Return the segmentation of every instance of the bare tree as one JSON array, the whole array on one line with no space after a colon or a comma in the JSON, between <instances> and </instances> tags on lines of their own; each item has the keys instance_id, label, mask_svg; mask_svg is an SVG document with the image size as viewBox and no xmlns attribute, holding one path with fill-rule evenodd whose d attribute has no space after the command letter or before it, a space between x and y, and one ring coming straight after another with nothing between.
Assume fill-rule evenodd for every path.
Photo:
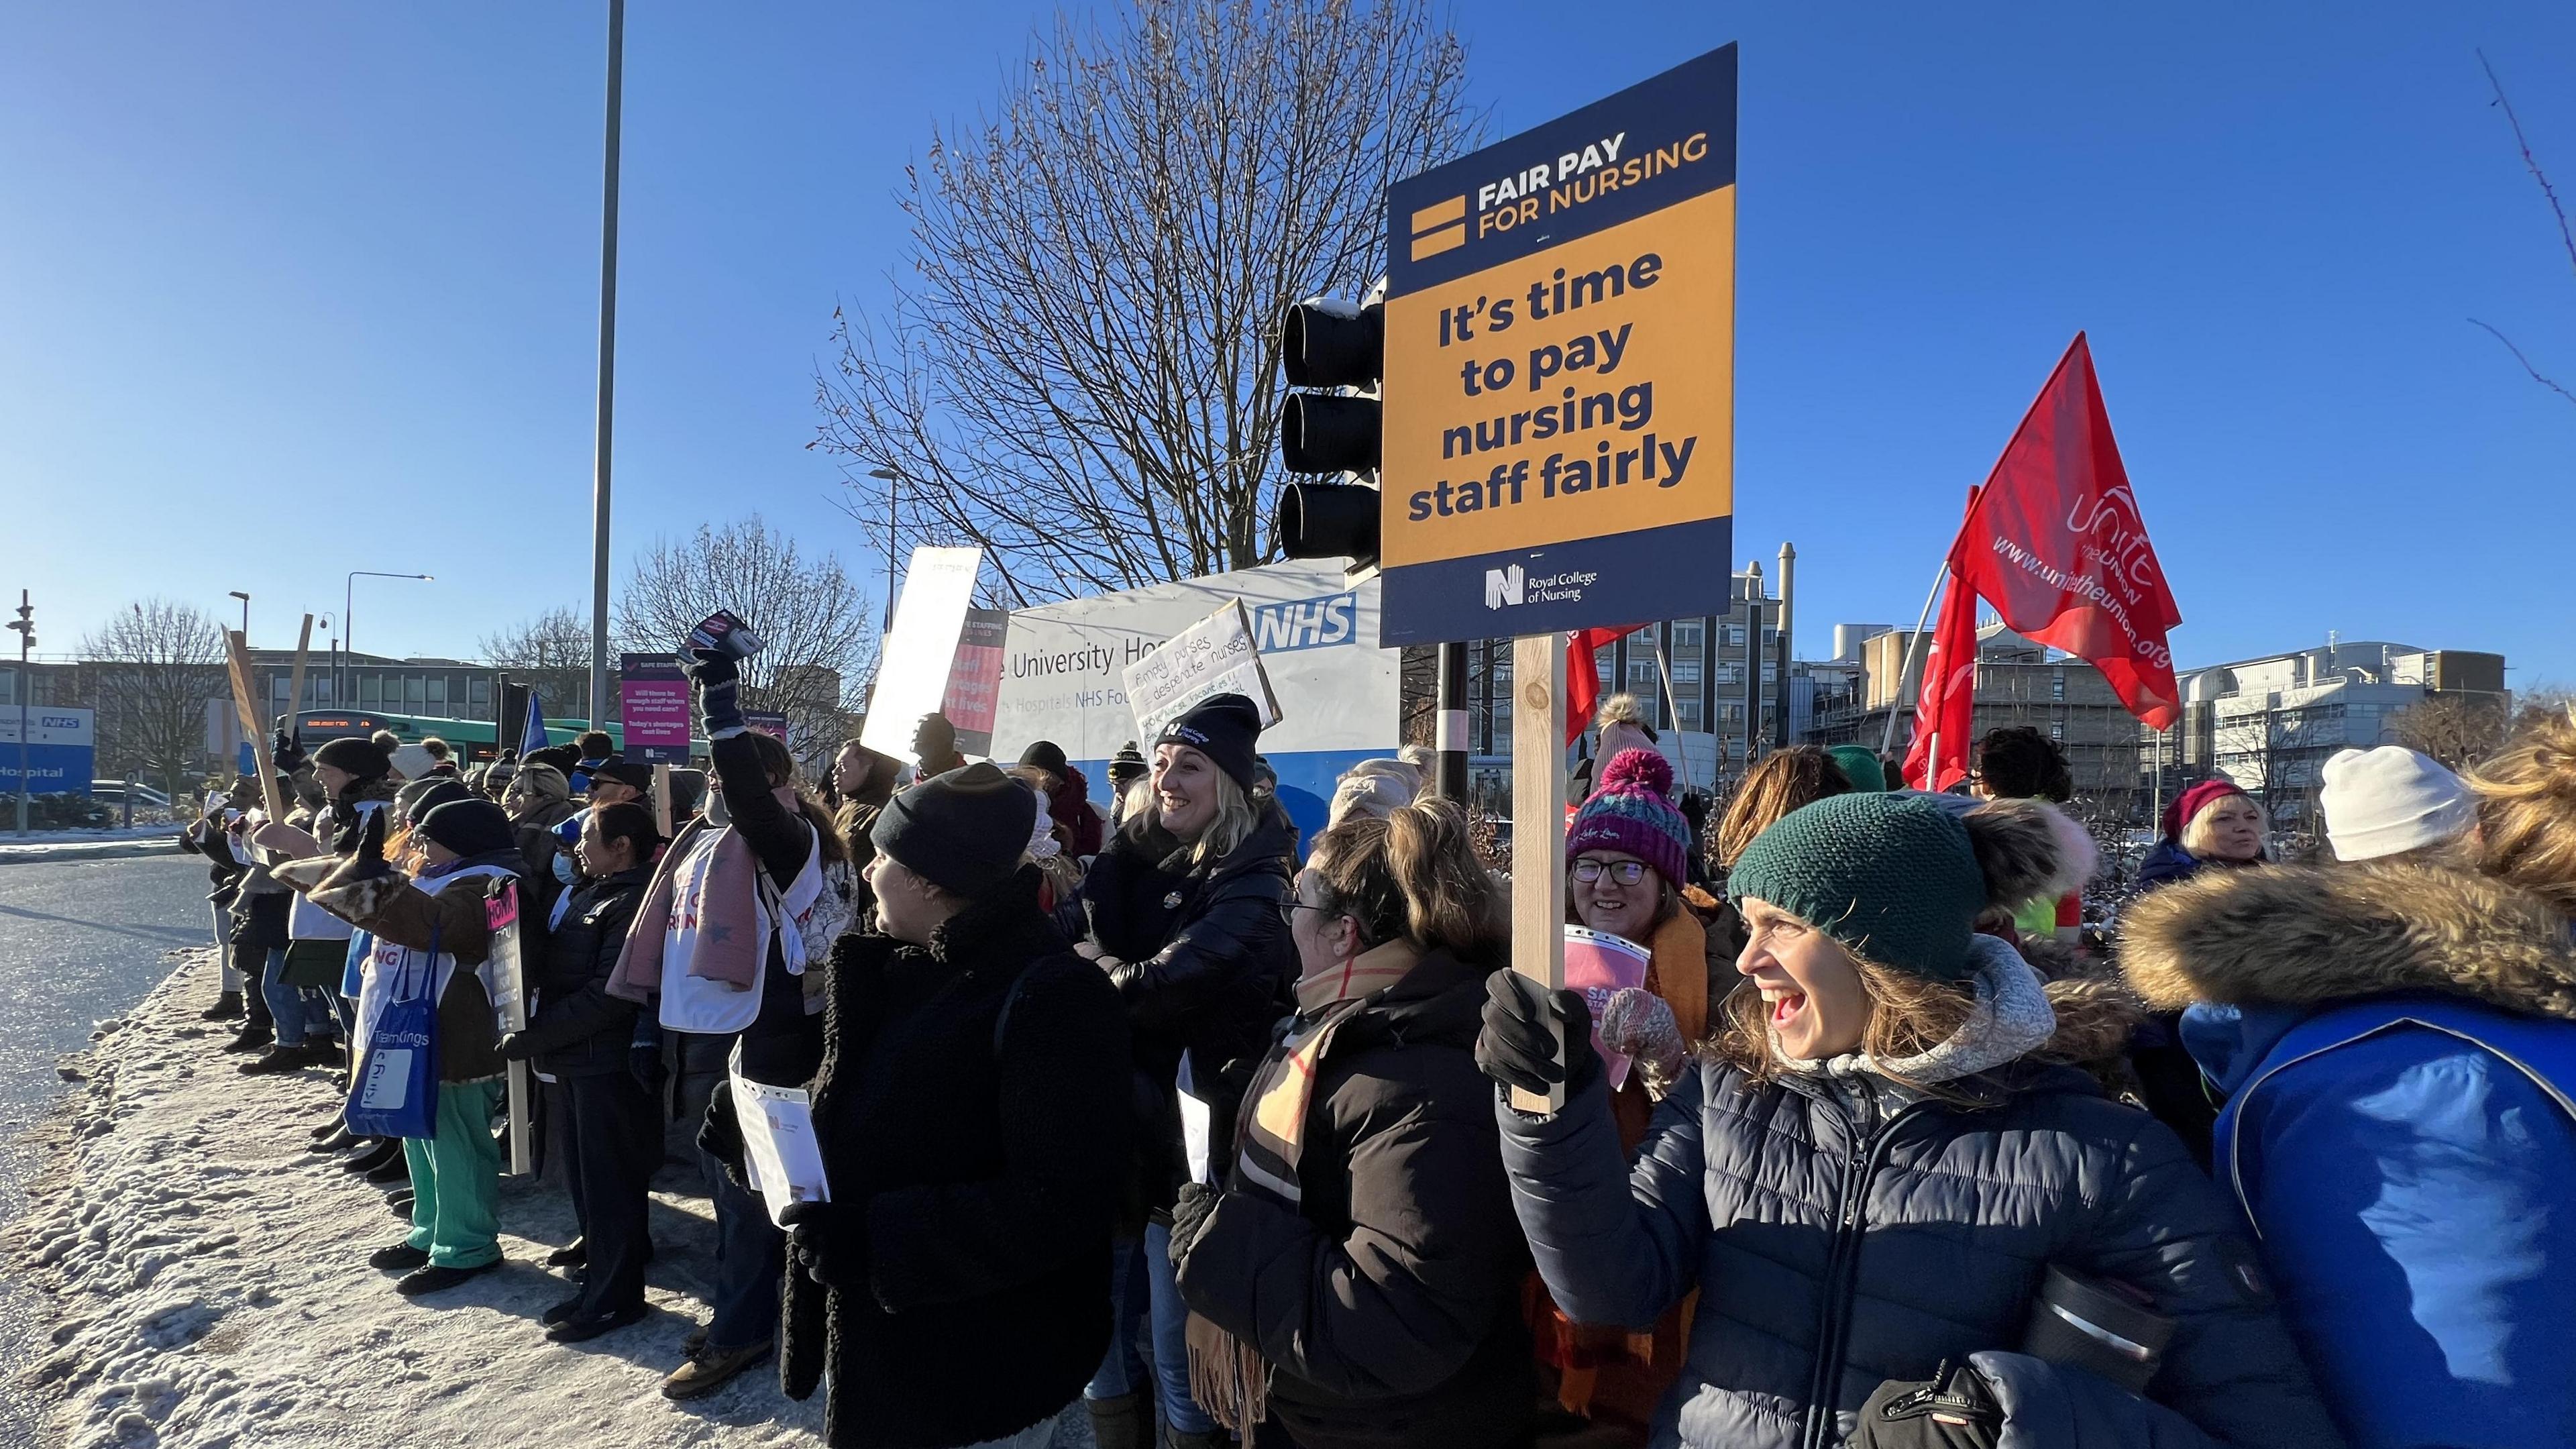
<instances>
[{"instance_id":1,"label":"bare tree","mask_svg":"<svg viewBox=\"0 0 2576 1449\"><path fill-rule=\"evenodd\" d=\"M587 614L568 606L557 606L481 639L478 646L483 661L509 672L516 682L530 685L555 714L577 714L587 710L592 636ZM504 724L515 728L516 720Z\"/></svg>"},{"instance_id":2,"label":"bare tree","mask_svg":"<svg viewBox=\"0 0 2576 1449\"><path fill-rule=\"evenodd\" d=\"M742 666L744 708L785 712L799 758L815 761L846 731L846 710L877 655L868 601L831 553L808 559L793 541L752 515L719 528L703 524L684 540L658 539L638 557L613 608L618 646L634 653L675 650L692 627L718 608L731 610L749 622L766 646Z\"/></svg>"},{"instance_id":3,"label":"bare tree","mask_svg":"<svg viewBox=\"0 0 2576 1449\"><path fill-rule=\"evenodd\" d=\"M192 605L153 597L117 613L82 641L79 691L95 709L100 764L111 773L133 770L151 775L174 801L182 796L181 782L206 755L208 703L217 701L229 712L232 703L222 626Z\"/></svg>"},{"instance_id":4,"label":"bare tree","mask_svg":"<svg viewBox=\"0 0 2576 1449\"><path fill-rule=\"evenodd\" d=\"M2494 96L2494 105L2503 112L2512 132L2521 158L2550 211L2561 244L2572 270L2576 272L2576 226L2572 226L2567 211L2531 147L2499 78L2481 50L2478 55ZM2576 391L2542 373L2517 344L2501 330L2475 317L2467 320L2494 336L2509 352L2532 380L2570 403L2576 405Z\"/></svg>"},{"instance_id":5,"label":"bare tree","mask_svg":"<svg viewBox=\"0 0 2576 1449\"><path fill-rule=\"evenodd\" d=\"M1357 296L1382 265L1384 187L1462 151L1479 128L1464 99L1464 48L1420 0L1138 0L1105 29L1062 12L1001 96L998 115L961 129L938 129L900 196L913 233L896 303L876 317L836 311L837 363L818 377L819 447L846 459L853 514L874 524L904 504L900 537L984 546L997 560L1009 604L1255 566L1274 555L1277 319L1288 303L1315 293Z\"/></svg>"},{"instance_id":6,"label":"bare tree","mask_svg":"<svg viewBox=\"0 0 2576 1449\"><path fill-rule=\"evenodd\" d=\"M2435 693L2407 706L2396 714L2391 724L2396 742L2460 771L2476 764L2503 743L2510 721L2501 697Z\"/></svg>"}]
</instances>

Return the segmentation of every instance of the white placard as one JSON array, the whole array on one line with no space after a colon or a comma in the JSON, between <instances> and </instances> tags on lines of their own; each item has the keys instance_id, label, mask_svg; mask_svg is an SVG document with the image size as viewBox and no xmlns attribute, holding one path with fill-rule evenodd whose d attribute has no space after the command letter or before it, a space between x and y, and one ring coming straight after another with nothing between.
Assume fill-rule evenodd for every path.
<instances>
[{"instance_id":1,"label":"white placard","mask_svg":"<svg viewBox=\"0 0 2576 1449\"><path fill-rule=\"evenodd\" d=\"M914 736L923 717L941 709L981 561L981 549L921 547L914 551L869 705L861 740L866 747L902 761L914 758Z\"/></svg>"},{"instance_id":2,"label":"white placard","mask_svg":"<svg viewBox=\"0 0 2576 1449\"><path fill-rule=\"evenodd\" d=\"M1154 740L1166 725L1203 700L1232 692L1252 699L1265 729L1281 719L1246 612L1240 600L1228 600L1212 613L1125 668L1122 676L1142 741Z\"/></svg>"},{"instance_id":3,"label":"white placard","mask_svg":"<svg viewBox=\"0 0 2576 1449\"><path fill-rule=\"evenodd\" d=\"M729 1063L731 1096L745 1157L746 1175L760 1194L774 1225L785 1226L780 1220L787 1207L795 1202L830 1202L828 1182L814 1130L808 1093L804 1089L773 1086L746 1078L740 1070L740 1046L737 1041Z\"/></svg>"}]
</instances>

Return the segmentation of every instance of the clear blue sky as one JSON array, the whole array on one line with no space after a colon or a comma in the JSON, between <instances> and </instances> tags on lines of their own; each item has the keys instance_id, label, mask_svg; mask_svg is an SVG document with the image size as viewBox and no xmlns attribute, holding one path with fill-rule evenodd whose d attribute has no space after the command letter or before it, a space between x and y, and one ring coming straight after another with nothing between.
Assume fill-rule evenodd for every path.
<instances>
[{"instance_id":1,"label":"clear blue sky","mask_svg":"<svg viewBox=\"0 0 2576 1449\"><path fill-rule=\"evenodd\" d=\"M2576 386L2576 281L2472 54L2494 58L2561 189L2576 197L2576 7L2364 5L2102 14L2102 7L1850 8L1463 0L1456 13L1496 136L1524 127L1728 40L1742 41L1739 555L1798 542L1807 646L1834 620L1911 621L1959 508L2072 333L2090 330L2116 428L2185 616L2175 652L2199 663L2347 636L2505 651L2517 685L2576 682L2569 547L2576 408L2534 386L2469 316L2495 321ZM294 613L337 612L349 567L435 572L434 585L361 581L357 644L371 650L455 654L509 620L587 595L604 5L107 4L20 7L0 60L0 588L34 588L49 652L131 598L157 591L228 611L227 589L252 591L256 642L289 643ZM618 445L619 549L751 509L862 566L880 544L834 508L835 471L813 453L812 377L836 302L880 303L903 236L892 194L932 124L984 105L1045 7L1024 3L690 5L640 0L629 12Z\"/></svg>"}]
</instances>

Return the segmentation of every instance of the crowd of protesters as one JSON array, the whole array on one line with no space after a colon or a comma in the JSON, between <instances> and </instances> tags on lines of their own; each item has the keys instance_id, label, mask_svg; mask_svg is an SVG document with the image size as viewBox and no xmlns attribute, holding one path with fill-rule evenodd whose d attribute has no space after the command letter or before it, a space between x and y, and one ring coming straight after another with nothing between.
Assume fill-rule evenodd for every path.
<instances>
[{"instance_id":1,"label":"crowd of protesters","mask_svg":"<svg viewBox=\"0 0 2576 1449\"><path fill-rule=\"evenodd\" d=\"M1606 703L1564 830L1565 927L1628 941L1646 958L1640 985L1556 990L1513 971L1508 869L1413 753L1352 768L1309 839L1278 801L1251 701L1219 695L1109 761L1103 795L1055 743L973 764L934 715L904 762L847 741L810 786L781 742L745 726L732 657L699 650L688 665L710 759L663 791L599 734L467 771L439 741L279 739L281 820L247 778L185 837L211 867L227 968L215 1017L238 1018L246 1074L355 1067L404 979L434 982L437 1108L420 1135L368 1139L337 1123L312 1145L392 1189L411 1230L370 1257L404 1295L443 1293L500 1263L502 1078L525 1062L543 1088L539 1130L580 1224L545 1335L566 1343L626 1330L646 1317L649 1197L669 1141L686 1145L715 1221L714 1281L663 1393L701 1397L771 1359L788 1396L824 1391L832 1445L1043 1446L1078 1404L1100 1449L1220 1446L2071 1446L2544 1446L2576 1434L2576 718L2537 718L2465 778L2408 749L2347 750L2324 769L2326 853L2280 863L2260 803L2222 779L2177 797L2114 933L2085 935L2083 893L2099 866L2061 750L2036 730L1992 731L1961 794L1909 791L1861 747L1773 752L1718 802L1679 789L1651 725L1619 698ZM771 1212L745 1133L772 1088L804 1092L828 1187ZM481 967L502 946L486 899L515 883L527 1024L501 1031Z\"/></svg>"}]
</instances>

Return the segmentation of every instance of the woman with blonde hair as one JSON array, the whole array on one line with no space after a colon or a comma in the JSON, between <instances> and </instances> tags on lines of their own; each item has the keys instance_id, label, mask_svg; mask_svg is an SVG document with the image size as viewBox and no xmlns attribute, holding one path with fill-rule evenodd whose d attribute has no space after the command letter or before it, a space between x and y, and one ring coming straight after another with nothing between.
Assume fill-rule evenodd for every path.
<instances>
[{"instance_id":1,"label":"woman with blonde hair","mask_svg":"<svg viewBox=\"0 0 2576 1449\"><path fill-rule=\"evenodd\" d=\"M2262 862L2266 857L2265 839L2270 825L2264 808L2231 780L2214 779L2189 787L2167 806L2162 821L2162 838L2141 863L2137 880L2141 889L2182 881L2211 866L2230 869Z\"/></svg>"},{"instance_id":2,"label":"woman with blonde hair","mask_svg":"<svg viewBox=\"0 0 2576 1449\"><path fill-rule=\"evenodd\" d=\"M1506 906L1473 852L1469 822L1454 802L1433 798L1343 823L1320 836L1283 909L1299 960L1296 1015L1253 1073L1230 1161L1213 1163L1215 1183L1185 1185L1173 1215L1172 1251L1181 1291L1194 1315L1188 1335L1196 1398L1249 1440L1253 1422L1273 1420L1305 1449L1351 1446L1504 1446L1527 1440L1535 1384L1518 1305L1527 1259L1503 1180L1489 1090L1472 1057L1487 973L1507 957Z\"/></svg>"},{"instance_id":3,"label":"woman with blonde hair","mask_svg":"<svg viewBox=\"0 0 2576 1449\"><path fill-rule=\"evenodd\" d=\"M2181 1015L2181 1036L2226 1104L2216 1123L2215 1169L2255 1230L2284 1315L2356 1447L2565 1445L2576 1419L2576 1228L2576 898L2576 717L2536 720L2469 776L2475 823L2466 841L2445 840L2447 815L2404 837L2425 844L2363 863L2206 873L2135 903L2123 926L2122 967L2143 997Z\"/></svg>"},{"instance_id":4,"label":"woman with blonde hair","mask_svg":"<svg viewBox=\"0 0 2576 1449\"><path fill-rule=\"evenodd\" d=\"M1651 1443L1705 1449L2041 1442L2064 1449L2334 1446L2339 1442L2222 1201L2169 1130L2058 1061L2084 1019L2061 1020L2035 973L2006 943L1971 929L1982 911L2051 889L2067 866L2061 835L2038 802L1996 801L1959 816L1921 795L1845 794L1802 807L1758 836L1729 875L1752 932L1720 1031L1661 1105L1632 1169L1621 1149L1580 994L1546 991L1507 971L1491 976L1478 1062L1503 1086L1564 1096L1552 1113L1497 1106L1514 1205L1548 1290L1579 1323L1643 1326L1698 1291L1683 1374L1655 1417ZM2049 1270L2087 1278L2171 1324L2171 1338L2137 1370L2146 1395L2023 1350Z\"/></svg>"},{"instance_id":5,"label":"woman with blonde hair","mask_svg":"<svg viewBox=\"0 0 2576 1449\"><path fill-rule=\"evenodd\" d=\"M1125 822L1090 866L1074 902L1059 914L1078 952L1105 971L1127 1008L1134 1052L1139 1142L1131 1206L1113 1262L1116 1330L1102 1369L1084 1393L1102 1449L1149 1443L1154 1417L1133 1339L1140 1308L1151 1319L1153 1389L1174 1446L1220 1446L1223 1431L1191 1397L1184 1344L1186 1316L1169 1260L1170 1212L1188 1172L1180 1093L1208 1101L1228 1062L1263 1051L1271 1023L1287 1011L1296 955L1278 908L1289 895L1296 830L1274 801L1253 799L1260 718L1250 699L1229 693L1206 700L1166 726L1153 747L1151 807Z\"/></svg>"}]
</instances>

